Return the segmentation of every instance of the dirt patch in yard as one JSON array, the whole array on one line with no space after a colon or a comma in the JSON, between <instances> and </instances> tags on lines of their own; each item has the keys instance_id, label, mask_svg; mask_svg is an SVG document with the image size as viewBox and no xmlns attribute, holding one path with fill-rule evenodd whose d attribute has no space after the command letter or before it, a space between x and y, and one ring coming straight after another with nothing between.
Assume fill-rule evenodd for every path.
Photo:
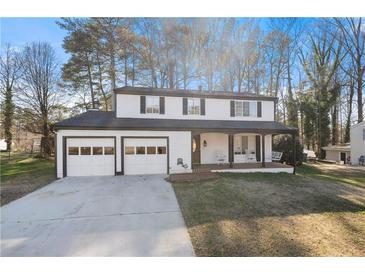
<instances>
[{"instance_id":1,"label":"dirt patch in yard","mask_svg":"<svg viewBox=\"0 0 365 274\"><path fill-rule=\"evenodd\" d=\"M179 202L197 255L202 256L365 256L365 189L347 184L337 183L300 176L285 174L222 174L219 179L198 183L193 182L177 184L173 184Z\"/></svg>"}]
</instances>

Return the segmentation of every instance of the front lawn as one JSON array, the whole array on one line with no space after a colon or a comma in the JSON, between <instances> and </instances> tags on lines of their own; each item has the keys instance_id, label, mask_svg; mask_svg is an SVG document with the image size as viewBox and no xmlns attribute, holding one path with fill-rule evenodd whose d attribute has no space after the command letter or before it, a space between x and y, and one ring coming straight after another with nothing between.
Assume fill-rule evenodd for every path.
<instances>
[{"instance_id":1,"label":"front lawn","mask_svg":"<svg viewBox=\"0 0 365 274\"><path fill-rule=\"evenodd\" d=\"M0 189L1 193L1 205L7 204L11 201L19 198L55 180L54 161L53 159L47 160L36 158L29 154L25 153L12 153L9 158L7 153L1 153L1 167L0 171L1 179Z\"/></svg>"},{"instance_id":2,"label":"front lawn","mask_svg":"<svg viewBox=\"0 0 365 274\"><path fill-rule=\"evenodd\" d=\"M337 173L327 172L314 165L306 165L298 169L297 175L285 174L221 174L218 178L202 182L182 182L173 184L197 256L365 256L365 194L364 181L365 173L347 173L346 177Z\"/></svg>"}]
</instances>

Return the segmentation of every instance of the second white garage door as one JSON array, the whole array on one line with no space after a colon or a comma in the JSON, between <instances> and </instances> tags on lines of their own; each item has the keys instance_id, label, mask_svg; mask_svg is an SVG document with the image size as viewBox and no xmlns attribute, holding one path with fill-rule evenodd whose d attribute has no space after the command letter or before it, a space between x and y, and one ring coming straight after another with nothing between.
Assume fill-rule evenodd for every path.
<instances>
[{"instance_id":1,"label":"second white garage door","mask_svg":"<svg viewBox=\"0 0 365 274\"><path fill-rule=\"evenodd\" d=\"M168 156L167 138L124 138L124 174L127 175L150 174L165 174L168 172L167 167Z\"/></svg>"}]
</instances>

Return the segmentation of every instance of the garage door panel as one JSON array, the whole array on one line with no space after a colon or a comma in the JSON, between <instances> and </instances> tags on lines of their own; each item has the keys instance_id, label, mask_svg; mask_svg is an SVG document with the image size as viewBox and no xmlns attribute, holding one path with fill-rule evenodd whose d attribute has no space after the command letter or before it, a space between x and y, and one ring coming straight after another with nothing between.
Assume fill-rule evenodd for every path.
<instances>
[{"instance_id":1,"label":"garage door panel","mask_svg":"<svg viewBox=\"0 0 365 274\"><path fill-rule=\"evenodd\" d=\"M114 154L115 154L114 142L114 138L68 138L67 141L67 176L92 176L115 175L115 155L109 155L104 155L104 147L114 147ZM103 155L93 155L93 147L103 147ZM79 155L70 155L68 148L71 147L79 147ZM81 155L81 147L90 147L90 155Z\"/></svg>"},{"instance_id":2,"label":"garage door panel","mask_svg":"<svg viewBox=\"0 0 365 274\"><path fill-rule=\"evenodd\" d=\"M125 149L124 162L124 174L127 175L150 174L163 174L167 173L167 140L163 138L140 138L136 139L130 138L126 138L124 141L124 147L134 147L134 154L127 154ZM145 147L145 154L137 154L137 147ZM155 147L155 154L147 154L147 147ZM158 147L164 147L166 154L158 154Z\"/></svg>"}]
</instances>

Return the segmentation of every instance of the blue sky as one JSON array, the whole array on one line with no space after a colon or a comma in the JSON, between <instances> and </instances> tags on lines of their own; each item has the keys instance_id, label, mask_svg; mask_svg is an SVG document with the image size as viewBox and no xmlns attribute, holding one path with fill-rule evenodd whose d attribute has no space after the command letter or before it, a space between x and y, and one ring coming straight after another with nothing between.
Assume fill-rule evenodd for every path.
<instances>
[{"instance_id":1,"label":"blue sky","mask_svg":"<svg viewBox=\"0 0 365 274\"><path fill-rule=\"evenodd\" d=\"M0 21L1 45L9 43L14 47L23 47L27 43L35 41L48 42L52 45L56 52L57 58L60 63L64 63L67 59L67 55L64 51L62 47L63 39L67 32L63 30L55 23L58 18L1 18Z\"/></svg>"}]
</instances>

